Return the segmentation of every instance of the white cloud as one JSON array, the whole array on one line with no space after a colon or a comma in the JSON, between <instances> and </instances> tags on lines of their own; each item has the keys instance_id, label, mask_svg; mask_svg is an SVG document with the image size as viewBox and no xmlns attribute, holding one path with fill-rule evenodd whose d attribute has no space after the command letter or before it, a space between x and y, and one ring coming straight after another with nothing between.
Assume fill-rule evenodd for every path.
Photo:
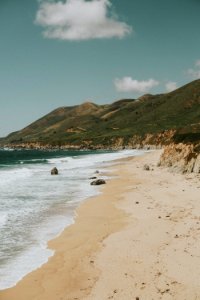
<instances>
[{"instance_id":1,"label":"white cloud","mask_svg":"<svg viewBox=\"0 0 200 300\"><path fill-rule=\"evenodd\" d=\"M188 75L194 79L199 79L200 77L200 68L199 70L195 69L192 69L192 68L188 70L187 73Z\"/></svg>"},{"instance_id":2,"label":"white cloud","mask_svg":"<svg viewBox=\"0 0 200 300\"><path fill-rule=\"evenodd\" d=\"M44 27L44 36L48 38L53 38L63 40L84 40L116 37L121 38L131 33L132 29L130 26L125 23L118 20L116 16L110 16L111 12L110 10L112 5L110 0L93 0L89 1L83 0L65 0L64 2L58 1L59 2L45 0L40 2L39 9L37 13L35 23Z\"/></svg>"},{"instance_id":3,"label":"white cloud","mask_svg":"<svg viewBox=\"0 0 200 300\"><path fill-rule=\"evenodd\" d=\"M187 75L188 75L193 79L200 79L200 60L197 60L195 63L194 67L187 70L187 73L186 71Z\"/></svg>"},{"instance_id":4,"label":"white cloud","mask_svg":"<svg viewBox=\"0 0 200 300\"><path fill-rule=\"evenodd\" d=\"M116 79L114 80L114 84L117 90L117 91L122 92L143 92L141 93L147 92L154 87L158 86L159 84L159 82L153 79L150 79L146 81L141 81L133 79L130 77L125 77L121 79Z\"/></svg>"},{"instance_id":5,"label":"white cloud","mask_svg":"<svg viewBox=\"0 0 200 300\"><path fill-rule=\"evenodd\" d=\"M196 67L200 67L200 60L197 60L195 64Z\"/></svg>"},{"instance_id":6,"label":"white cloud","mask_svg":"<svg viewBox=\"0 0 200 300\"><path fill-rule=\"evenodd\" d=\"M177 83L175 82L170 81L165 84L166 90L167 92L171 92L177 89Z\"/></svg>"}]
</instances>

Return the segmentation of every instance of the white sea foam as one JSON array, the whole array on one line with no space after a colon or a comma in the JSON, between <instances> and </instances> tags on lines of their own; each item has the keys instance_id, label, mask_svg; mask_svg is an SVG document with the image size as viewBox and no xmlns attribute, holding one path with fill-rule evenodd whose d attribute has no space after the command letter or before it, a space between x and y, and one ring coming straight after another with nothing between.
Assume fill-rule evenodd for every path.
<instances>
[{"instance_id":1,"label":"white sea foam","mask_svg":"<svg viewBox=\"0 0 200 300\"><path fill-rule=\"evenodd\" d=\"M0 268L0 288L1 290L14 286L20 280L28 273L35 269L36 269L46 262L47 262L49 257L53 255L53 251L48 249L47 249L46 245L41 244L39 248L38 246L28 248L28 251L24 251L9 264ZM12 265L12 270L11 268Z\"/></svg>"},{"instance_id":2,"label":"white sea foam","mask_svg":"<svg viewBox=\"0 0 200 300\"><path fill-rule=\"evenodd\" d=\"M8 147L4 147L3 150L8 151L14 151L14 149Z\"/></svg>"},{"instance_id":3,"label":"white sea foam","mask_svg":"<svg viewBox=\"0 0 200 300\"><path fill-rule=\"evenodd\" d=\"M32 170L28 168L24 168L20 167L22 168L12 168L4 170L0 172L0 188L1 188L3 184L9 184L14 181L20 180L24 180L23 179L31 176L32 174Z\"/></svg>"},{"instance_id":4,"label":"white sea foam","mask_svg":"<svg viewBox=\"0 0 200 300\"><path fill-rule=\"evenodd\" d=\"M6 223L8 218L8 213L4 212L0 212L0 228L4 226L5 226Z\"/></svg>"}]
</instances>

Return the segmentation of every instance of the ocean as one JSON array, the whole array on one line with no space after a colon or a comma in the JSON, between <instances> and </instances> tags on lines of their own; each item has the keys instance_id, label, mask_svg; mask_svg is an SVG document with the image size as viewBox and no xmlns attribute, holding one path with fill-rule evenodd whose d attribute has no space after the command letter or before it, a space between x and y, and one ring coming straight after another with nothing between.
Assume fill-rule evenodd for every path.
<instances>
[{"instance_id":1,"label":"ocean","mask_svg":"<svg viewBox=\"0 0 200 300\"><path fill-rule=\"evenodd\" d=\"M27 274L47 262L49 257L53 255L53 251L47 248L47 242L60 234L63 229L74 222L75 209L81 201L87 198L98 194L100 190L98 186L91 186L89 177L95 176L95 170L103 172L106 167L115 163L113 160L130 156L137 156L145 153L140 150L128 150L112 152L108 151L65 151L57 150L53 151L0 149L0 289L8 288L13 286ZM58 176L51 176L50 172L53 167L57 167L59 174ZM102 175L101 178L109 179Z\"/></svg>"}]
</instances>

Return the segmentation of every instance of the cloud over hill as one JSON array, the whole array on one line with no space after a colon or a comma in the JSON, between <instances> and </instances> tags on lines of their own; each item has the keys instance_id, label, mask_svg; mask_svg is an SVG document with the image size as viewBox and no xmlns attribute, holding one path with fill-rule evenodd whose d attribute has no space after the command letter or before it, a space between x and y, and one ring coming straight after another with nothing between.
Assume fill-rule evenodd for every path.
<instances>
[{"instance_id":1,"label":"cloud over hill","mask_svg":"<svg viewBox=\"0 0 200 300\"><path fill-rule=\"evenodd\" d=\"M121 38L132 32L132 28L124 22L119 21L116 15L113 15L111 9L112 5L110 0L94 0L90 1L80 0L66 0L65 2L45 1L40 3L39 9L37 13L35 23L44 27L44 36L48 38L53 38L63 40L84 40L106 38Z\"/></svg>"}]
</instances>

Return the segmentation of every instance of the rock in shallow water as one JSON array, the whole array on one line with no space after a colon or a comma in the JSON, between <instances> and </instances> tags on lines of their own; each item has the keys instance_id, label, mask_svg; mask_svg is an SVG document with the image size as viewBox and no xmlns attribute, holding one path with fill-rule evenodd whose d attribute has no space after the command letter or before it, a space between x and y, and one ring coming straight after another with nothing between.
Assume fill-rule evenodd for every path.
<instances>
[{"instance_id":1,"label":"rock in shallow water","mask_svg":"<svg viewBox=\"0 0 200 300\"><path fill-rule=\"evenodd\" d=\"M99 185L106 184L105 180L101 179L97 179L99 180L96 180L92 182L91 181L91 185Z\"/></svg>"},{"instance_id":2,"label":"rock in shallow water","mask_svg":"<svg viewBox=\"0 0 200 300\"><path fill-rule=\"evenodd\" d=\"M51 171L51 175L58 175L58 170L55 166Z\"/></svg>"}]
</instances>

